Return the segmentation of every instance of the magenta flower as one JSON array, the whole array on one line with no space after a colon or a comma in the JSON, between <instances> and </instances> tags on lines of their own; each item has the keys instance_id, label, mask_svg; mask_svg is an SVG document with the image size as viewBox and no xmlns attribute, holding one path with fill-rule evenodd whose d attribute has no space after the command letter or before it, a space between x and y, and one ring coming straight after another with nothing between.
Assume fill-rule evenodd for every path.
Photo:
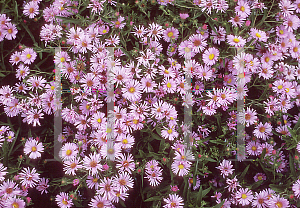
<instances>
[{"instance_id":1,"label":"magenta flower","mask_svg":"<svg viewBox=\"0 0 300 208\"><path fill-rule=\"evenodd\" d=\"M189 17L188 13L181 13L179 14L181 19L185 19Z\"/></svg>"}]
</instances>

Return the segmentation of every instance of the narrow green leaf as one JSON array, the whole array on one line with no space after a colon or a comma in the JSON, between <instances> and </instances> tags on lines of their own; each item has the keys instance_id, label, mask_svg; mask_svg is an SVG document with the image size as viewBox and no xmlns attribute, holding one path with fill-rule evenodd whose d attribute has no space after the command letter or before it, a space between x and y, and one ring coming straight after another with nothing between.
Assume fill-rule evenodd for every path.
<instances>
[{"instance_id":1,"label":"narrow green leaf","mask_svg":"<svg viewBox=\"0 0 300 208\"><path fill-rule=\"evenodd\" d=\"M202 200L202 186L201 184L199 191L197 195L196 204L200 204Z\"/></svg>"},{"instance_id":2,"label":"narrow green leaf","mask_svg":"<svg viewBox=\"0 0 300 208\"><path fill-rule=\"evenodd\" d=\"M244 170L242 173L240 177L243 178L244 178L244 177L248 170L250 166L250 163Z\"/></svg>"},{"instance_id":3,"label":"narrow green leaf","mask_svg":"<svg viewBox=\"0 0 300 208\"><path fill-rule=\"evenodd\" d=\"M216 205L212 208L221 208L223 205L225 201L224 200L219 204Z\"/></svg>"},{"instance_id":4,"label":"narrow green leaf","mask_svg":"<svg viewBox=\"0 0 300 208\"><path fill-rule=\"evenodd\" d=\"M211 189L211 187L208 188L202 191L202 197L206 196L209 192Z\"/></svg>"},{"instance_id":5,"label":"narrow green leaf","mask_svg":"<svg viewBox=\"0 0 300 208\"><path fill-rule=\"evenodd\" d=\"M144 201L146 202L154 201L161 200L161 196L156 196L149 198Z\"/></svg>"},{"instance_id":6,"label":"narrow green leaf","mask_svg":"<svg viewBox=\"0 0 300 208\"><path fill-rule=\"evenodd\" d=\"M294 180L297 176L296 175L294 164L293 158L291 152L289 155L289 164L292 176L294 177Z\"/></svg>"}]
</instances>

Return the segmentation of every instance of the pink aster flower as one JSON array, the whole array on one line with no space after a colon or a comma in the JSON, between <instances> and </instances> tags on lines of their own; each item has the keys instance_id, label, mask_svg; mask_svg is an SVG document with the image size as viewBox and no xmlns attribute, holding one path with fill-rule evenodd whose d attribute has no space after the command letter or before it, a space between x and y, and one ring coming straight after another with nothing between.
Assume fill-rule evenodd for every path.
<instances>
[{"instance_id":1,"label":"pink aster flower","mask_svg":"<svg viewBox=\"0 0 300 208\"><path fill-rule=\"evenodd\" d=\"M97 194L99 194L103 196L103 198L104 198L108 200L112 200L113 197L114 199L115 194L114 190L116 190L116 188L117 187L113 186L112 181L110 178L105 178L102 180L101 181L99 185L99 189L98 187Z\"/></svg>"},{"instance_id":2,"label":"pink aster flower","mask_svg":"<svg viewBox=\"0 0 300 208\"><path fill-rule=\"evenodd\" d=\"M49 180L44 178L42 178L39 182L36 188L37 190L41 192L41 194L45 193L43 192L48 193L47 189L49 186L48 184Z\"/></svg>"},{"instance_id":3,"label":"pink aster flower","mask_svg":"<svg viewBox=\"0 0 300 208\"><path fill-rule=\"evenodd\" d=\"M22 64L21 63L17 69L16 78L18 78L20 80L24 79L28 74L29 76L30 71L29 67Z\"/></svg>"},{"instance_id":4,"label":"pink aster flower","mask_svg":"<svg viewBox=\"0 0 300 208\"><path fill-rule=\"evenodd\" d=\"M83 160L83 168L89 171L89 173L93 176L97 174L99 169L100 172L102 168L102 165L100 163L101 159L101 155L94 152L94 154L90 154L89 156L85 156Z\"/></svg>"},{"instance_id":5,"label":"pink aster flower","mask_svg":"<svg viewBox=\"0 0 300 208\"><path fill-rule=\"evenodd\" d=\"M257 29L255 28L251 28L250 31L251 37L258 41L265 42L267 42L268 37L267 36L265 32Z\"/></svg>"},{"instance_id":6,"label":"pink aster flower","mask_svg":"<svg viewBox=\"0 0 300 208\"><path fill-rule=\"evenodd\" d=\"M40 180L39 173L36 173L36 169L34 167L31 171L28 166L27 168L23 168L22 172L18 175L20 176L19 179L21 180L21 184L24 186L29 186L31 188L35 187Z\"/></svg>"},{"instance_id":7,"label":"pink aster flower","mask_svg":"<svg viewBox=\"0 0 300 208\"><path fill-rule=\"evenodd\" d=\"M253 155L258 156L259 154L258 149L260 144L254 141L252 141L248 143L246 147L246 150L249 155Z\"/></svg>"},{"instance_id":8,"label":"pink aster flower","mask_svg":"<svg viewBox=\"0 0 300 208\"><path fill-rule=\"evenodd\" d=\"M25 64L29 64L33 63L37 56L36 52L31 48L25 48L23 52L22 50L21 59L24 63Z\"/></svg>"},{"instance_id":9,"label":"pink aster flower","mask_svg":"<svg viewBox=\"0 0 300 208\"><path fill-rule=\"evenodd\" d=\"M16 35L18 32L16 25L13 24L9 22L7 24L6 22L5 32L2 33L5 34L5 38L9 40L15 39L16 37ZM1 32L1 28L0 30ZM0 35L1 37L1 33Z\"/></svg>"},{"instance_id":10,"label":"pink aster flower","mask_svg":"<svg viewBox=\"0 0 300 208\"><path fill-rule=\"evenodd\" d=\"M258 173L253 177L255 182L262 181L262 180L266 180L266 175L263 173Z\"/></svg>"},{"instance_id":11,"label":"pink aster flower","mask_svg":"<svg viewBox=\"0 0 300 208\"><path fill-rule=\"evenodd\" d=\"M15 51L11 56L9 62L13 65L17 65L21 60L21 52L17 51Z\"/></svg>"},{"instance_id":12,"label":"pink aster flower","mask_svg":"<svg viewBox=\"0 0 300 208\"><path fill-rule=\"evenodd\" d=\"M68 194L63 192L59 192L61 193L57 195L56 196L55 200L60 208L69 208L73 206L73 203L71 198L69 198Z\"/></svg>"},{"instance_id":13,"label":"pink aster flower","mask_svg":"<svg viewBox=\"0 0 300 208\"><path fill-rule=\"evenodd\" d=\"M89 206L93 208L96 207L111 207L112 205L110 201L105 199L105 197L101 197L100 195L96 195L93 199L92 197L90 204L89 202Z\"/></svg>"},{"instance_id":14,"label":"pink aster flower","mask_svg":"<svg viewBox=\"0 0 300 208\"><path fill-rule=\"evenodd\" d=\"M255 128L254 132L253 130L254 135L258 138L262 138L264 141L269 138L272 134L272 128L271 124L267 123L263 124L261 121Z\"/></svg>"},{"instance_id":15,"label":"pink aster flower","mask_svg":"<svg viewBox=\"0 0 300 208\"><path fill-rule=\"evenodd\" d=\"M191 41L187 40L184 40L186 41L181 42L178 48L178 52L180 56L184 57L190 53L192 58L195 54L192 50L193 48L193 44Z\"/></svg>"},{"instance_id":16,"label":"pink aster flower","mask_svg":"<svg viewBox=\"0 0 300 208\"><path fill-rule=\"evenodd\" d=\"M231 22L233 26L237 27L238 25L240 28L246 19L245 18L238 15L237 15L233 17L228 21Z\"/></svg>"},{"instance_id":17,"label":"pink aster flower","mask_svg":"<svg viewBox=\"0 0 300 208\"><path fill-rule=\"evenodd\" d=\"M250 127L249 126L254 124L255 123L257 119L257 118L256 114L257 115L256 111L248 107L247 106L247 110L244 112L239 113L238 116L238 121L244 125L246 125L246 127Z\"/></svg>"},{"instance_id":18,"label":"pink aster flower","mask_svg":"<svg viewBox=\"0 0 300 208\"><path fill-rule=\"evenodd\" d=\"M189 14L187 13L181 13L179 14L181 19L185 19L189 17Z\"/></svg>"},{"instance_id":19,"label":"pink aster flower","mask_svg":"<svg viewBox=\"0 0 300 208\"><path fill-rule=\"evenodd\" d=\"M298 199L300 196L300 180L299 179L294 183L293 184L292 189L294 193L294 194Z\"/></svg>"},{"instance_id":20,"label":"pink aster flower","mask_svg":"<svg viewBox=\"0 0 300 208\"><path fill-rule=\"evenodd\" d=\"M273 197L269 199L269 204L268 202L269 208L285 208L289 207L289 201L286 199L279 196L275 196L277 195L273 196Z\"/></svg>"},{"instance_id":21,"label":"pink aster flower","mask_svg":"<svg viewBox=\"0 0 300 208\"><path fill-rule=\"evenodd\" d=\"M293 31L298 29L300 25L300 20L297 15L290 15L288 16L287 16L284 22L283 23L283 24L287 29L289 32L293 32Z\"/></svg>"},{"instance_id":22,"label":"pink aster flower","mask_svg":"<svg viewBox=\"0 0 300 208\"><path fill-rule=\"evenodd\" d=\"M279 2L279 7L281 10L284 17L286 17L293 14L295 9L296 9L295 5L289 0L282 0L280 1Z\"/></svg>"},{"instance_id":23,"label":"pink aster flower","mask_svg":"<svg viewBox=\"0 0 300 208\"><path fill-rule=\"evenodd\" d=\"M193 45L192 51L196 53L199 53L204 50L207 45L207 42L204 37L200 34L192 34L194 35L190 36L189 40Z\"/></svg>"},{"instance_id":24,"label":"pink aster flower","mask_svg":"<svg viewBox=\"0 0 300 208\"><path fill-rule=\"evenodd\" d=\"M28 124L33 124L33 126L36 126L38 123L39 127L41 125L39 119L43 119L43 117L44 113L43 115L41 108L40 110L34 109L30 109L28 113L27 112L26 117L27 115L26 120Z\"/></svg>"},{"instance_id":25,"label":"pink aster flower","mask_svg":"<svg viewBox=\"0 0 300 208\"><path fill-rule=\"evenodd\" d=\"M252 202L253 198L252 191L247 188L243 189L245 188L241 188L237 191L236 196L236 197L239 203L243 206L248 205Z\"/></svg>"},{"instance_id":26,"label":"pink aster flower","mask_svg":"<svg viewBox=\"0 0 300 208\"><path fill-rule=\"evenodd\" d=\"M153 24L150 24L148 30L147 29L148 33L147 36L151 38L154 38L155 41L157 41L161 39L161 35L163 34L164 30L165 29L161 28L163 27L155 23L151 23Z\"/></svg>"},{"instance_id":27,"label":"pink aster flower","mask_svg":"<svg viewBox=\"0 0 300 208\"><path fill-rule=\"evenodd\" d=\"M178 29L177 29L173 27L169 28L167 28L163 33L163 39L167 42L171 42L177 39L179 34Z\"/></svg>"},{"instance_id":28,"label":"pink aster flower","mask_svg":"<svg viewBox=\"0 0 300 208\"><path fill-rule=\"evenodd\" d=\"M256 193L254 199L253 197L252 205L253 207L262 208L267 208L268 206L268 194L267 192L263 190L263 191L258 192L260 193Z\"/></svg>"},{"instance_id":29,"label":"pink aster flower","mask_svg":"<svg viewBox=\"0 0 300 208\"><path fill-rule=\"evenodd\" d=\"M134 79L130 80L124 85L127 85L123 88L122 89L122 96L132 102L137 101L141 98L141 92L143 89L140 83L136 80L132 80Z\"/></svg>"},{"instance_id":30,"label":"pink aster flower","mask_svg":"<svg viewBox=\"0 0 300 208\"><path fill-rule=\"evenodd\" d=\"M174 174L181 176L187 175L189 172L191 166L191 162L189 161L178 160L174 160L174 161L171 166L171 168Z\"/></svg>"},{"instance_id":31,"label":"pink aster flower","mask_svg":"<svg viewBox=\"0 0 300 208\"><path fill-rule=\"evenodd\" d=\"M27 3L24 7L23 13L25 16L29 16L29 18L33 19L35 16L39 14L39 6L37 2L35 1L31 1Z\"/></svg>"},{"instance_id":32,"label":"pink aster flower","mask_svg":"<svg viewBox=\"0 0 300 208\"><path fill-rule=\"evenodd\" d=\"M221 171L221 175L222 175L224 179L226 175L227 177L228 175L233 173L234 169L232 169L233 165L232 166L231 161L227 160L224 159L217 168L218 169Z\"/></svg>"},{"instance_id":33,"label":"pink aster flower","mask_svg":"<svg viewBox=\"0 0 300 208\"><path fill-rule=\"evenodd\" d=\"M241 0L239 0L237 6L236 5L235 10L236 14L242 17L247 18L251 13L250 7L247 1Z\"/></svg>"},{"instance_id":34,"label":"pink aster flower","mask_svg":"<svg viewBox=\"0 0 300 208\"><path fill-rule=\"evenodd\" d=\"M168 140L173 141L175 137L176 138L177 138L179 134L178 133L175 129L175 126L173 126L169 124L168 128L166 127L163 128L165 129L161 131L161 136L166 139L170 139Z\"/></svg>"},{"instance_id":35,"label":"pink aster flower","mask_svg":"<svg viewBox=\"0 0 300 208\"><path fill-rule=\"evenodd\" d=\"M165 198L163 199L166 204L167 205L162 206L165 208L183 208L184 204L183 202L184 202L182 198L176 194L169 194L169 198L165 199Z\"/></svg>"},{"instance_id":36,"label":"pink aster flower","mask_svg":"<svg viewBox=\"0 0 300 208\"><path fill-rule=\"evenodd\" d=\"M213 47L208 49L203 53L202 59L203 57L203 62L207 65L211 66L215 64L217 62L219 55L219 50Z\"/></svg>"},{"instance_id":37,"label":"pink aster flower","mask_svg":"<svg viewBox=\"0 0 300 208\"><path fill-rule=\"evenodd\" d=\"M246 42L246 40L239 36L229 35L227 37L228 44L231 46L238 47L244 47L244 46Z\"/></svg>"},{"instance_id":38,"label":"pink aster flower","mask_svg":"<svg viewBox=\"0 0 300 208\"><path fill-rule=\"evenodd\" d=\"M30 138L26 141L24 149L24 153L28 155L29 153L29 158L34 159L41 157L41 152L45 151L44 150L43 144L41 143L37 143L39 142L35 139Z\"/></svg>"},{"instance_id":39,"label":"pink aster flower","mask_svg":"<svg viewBox=\"0 0 300 208\"><path fill-rule=\"evenodd\" d=\"M22 199L18 198L16 197L18 196L15 196L7 198L7 200L3 202L4 206L4 207L11 208L25 208L26 204L25 203Z\"/></svg>"}]
</instances>

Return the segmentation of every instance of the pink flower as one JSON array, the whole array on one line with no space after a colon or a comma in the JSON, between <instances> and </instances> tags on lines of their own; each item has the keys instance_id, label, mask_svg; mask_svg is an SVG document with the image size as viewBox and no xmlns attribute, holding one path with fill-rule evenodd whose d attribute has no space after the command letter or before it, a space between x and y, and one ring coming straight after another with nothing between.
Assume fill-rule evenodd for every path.
<instances>
[{"instance_id":1,"label":"pink flower","mask_svg":"<svg viewBox=\"0 0 300 208\"><path fill-rule=\"evenodd\" d=\"M176 194L169 194L169 198L165 199L163 199L165 203L168 203L162 207L166 208L183 208L183 204L184 206L183 202L184 202L182 198Z\"/></svg>"},{"instance_id":2,"label":"pink flower","mask_svg":"<svg viewBox=\"0 0 300 208\"><path fill-rule=\"evenodd\" d=\"M74 179L73 182L73 186L77 186L79 184L80 180L78 179Z\"/></svg>"},{"instance_id":3,"label":"pink flower","mask_svg":"<svg viewBox=\"0 0 300 208\"><path fill-rule=\"evenodd\" d=\"M189 17L188 13L180 13L180 17L181 19L185 19Z\"/></svg>"},{"instance_id":4,"label":"pink flower","mask_svg":"<svg viewBox=\"0 0 300 208\"><path fill-rule=\"evenodd\" d=\"M167 28L163 33L163 39L167 42L172 42L170 41L175 40L177 39L179 34L178 29L177 29L173 27L169 28Z\"/></svg>"},{"instance_id":5,"label":"pink flower","mask_svg":"<svg viewBox=\"0 0 300 208\"><path fill-rule=\"evenodd\" d=\"M23 13L25 16L29 16L30 19L31 17L31 19L35 17L38 13L39 15L39 5L35 2L37 1L30 1L32 2L28 2L24 7Z\"/></svg>"},{"instance_id":6,"label":"pink flower","mask_svg":"<svg viewBox=\"0 0 300 208\"><path fill-rule=\"evenodd\" d=\"M241 188L237 191L236 196L236 197L238 201L242 206L249 205L250 203L251 201L252 203L253 198L252 191L247 188L245 189Z\"/></svg>"},{"instance_id":7,"label":"pink flower","mask_svg":"<svg viewBox=\"0 0 300 208\"><path fill-rule=\"evenodd\" d=\"M59 206L59 207L64 208L68 208L72 207L73 204L72 199L70 199L67 193L61 192L59 193L61 194L56 195L56 199L55 200Z\"/></svg>"},{"instance_id":8,"label":"pink flower","mask_svg":"<svg viewBox=\"0 0 300 208\"><path fill-rule=\"evenodd\" d=\"M246 26L250 26L251 22L250 20L247 20L245 24Z\"/></svg>"},{"instance_id":9,"label":"pink flower","mask_svg":"<svg viewBox=\"0 0 300 208\"><path fill-rule=\"evenodd\" d=\"M283 198L279 197L281 196L276 196L277 195L273 196L273 197L269 199L269 207L272 208L285 208L289 207L289 201L287 199Z\"/></svg>"},{"instance_id":10,"label":"pink flower","mask_svg":"<svg viewBox=\"0 0 300 208\"><path fill-rule=\"evenodd\" d=\"M21 55L21 59L24 63L25 64L29 64L33 63L37 56L36 52L31 48L28 48L24 49L24 50Z\"/></svg>"},{"instance_id":11,"label":"pink flower","mask_svg":"<svg viewBox=\"0 0 300 208\"><path fill-rule=\"evenodd\" d=\"M207 65L211 66L215 64L217 62L219 55L219 50L213 47L208 49L203 53L202 59L203 57L203 62Z\"/></svg>"},{"instance_id":12,"label":"pink flower","mask_svg":"<svg viewBox=\"0 0 300 208\"><path fill-rule=\"evenodd\" d=\"M226 175L227 177L228 175L233 173L234 169L232 169L233 165L230 163L232 162L224 159L217 168L217 169L221 170L221 174L223 177L224 179Z\"/></svg>"},{"instance_id":13,"label":"pink flower","mask_svg":"<svg viewBox=\"0 0 300 208\"><path fill-rule=\"evenodd\" d=\"M254 132L253 130L254 135L258 138L262 138L264 141L272 135L272 128L271 124L267 123L263 124L262 123L261 121L255 128Z\"/></svg>"},{"instance_id":14,"label":"pink flower","mask_svg":"<svg viewBox=\"0 0 300 208\"><path fill-rule=\"evenodd\" d=\"M13 24L9 22L5 24L7 25L6 26L5 29L7 29L3 31L3 35L5 34L6 39L11 40L16 38L16 35L18 32L16 25ZM1 28L0 30L0 40L1 38Z\"/></svg>"}]
</instances>

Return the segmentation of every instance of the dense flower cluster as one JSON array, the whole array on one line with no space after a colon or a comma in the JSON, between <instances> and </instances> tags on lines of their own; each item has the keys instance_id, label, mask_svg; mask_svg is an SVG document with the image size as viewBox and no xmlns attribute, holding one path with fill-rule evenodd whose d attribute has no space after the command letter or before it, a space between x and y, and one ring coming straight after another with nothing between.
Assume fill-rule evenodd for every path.
<instances>
[{"instance_id":1,"label":"dense flower cluster","mask_svg":"<svg viewBox=\"0 0 300 208\"><path fill-rule=\"evenodd\" d=\"M72 184L74 190L69 189L59 190L54 200L59 207L67 208L79 203L80 189L89 189L87 193L92 193L86 206L95 207L115 207L127 200L132 190L149 185L146 195L143 190L140 196L146 203L152 200L156 207L213 206L208 195L215 191L214 199L217 204L223 203L222 207L241 206L270 208L299 206L300 182L297 178L299 169L300 140L298 136L300 97L300 48L298 31L300 26L300 1L283 0L263 3L256 0L239 0L235 1L217 0L196 0L184 2L170 0L136 1L132 5L110 0L104 1L92 0L87 3L71 0L54 0L39 14L40 0L24 3L22 10L25 17L31 19L43 17L44 22L38 34L44 46L19 47L11 52L9 62L14 70L16 79L20 81L13 86L5 85L0 87L0 103L8 117L22 117L22 122L34 127L43 125L44 117L55 114L60 108L64 127L57 140L62 144L59 154L68 182L64 181L64 185ZM1 195L1 207L25 207L25 198L29 188L35 188L42 193L48 193L48 179L42 178L35 168L23 167L15 177L16 182L7 179L7 168L0 163ZM62 83L71 93L62 95L62 108L56 98L60 87L55 81L49 81L38 71L34 71L35 63L42 58L44 47L62 45L69 46L54 54L55 71L61 73ZM38 136L35 140L31 135L26 139L21 140L27 158L36 161L46 149ZM6 14L0 14L0 41L16 39L17 28ZM19 132L3 125L0 129L0 145L5 152L8 145L14 145ZM149 6L160 10L152 12L159 15L152 20L147 10ZM140 17L128 13L133 7L140 12ZM232 161L245 168L240 174ZM82 15L82 8L86 9L91 16ZM283 179L291 186L281 188ZM144 14L150 22L144 23ZM288 173L292 174L289 178L284 176Z\"/></svg>"}]
</instances>

